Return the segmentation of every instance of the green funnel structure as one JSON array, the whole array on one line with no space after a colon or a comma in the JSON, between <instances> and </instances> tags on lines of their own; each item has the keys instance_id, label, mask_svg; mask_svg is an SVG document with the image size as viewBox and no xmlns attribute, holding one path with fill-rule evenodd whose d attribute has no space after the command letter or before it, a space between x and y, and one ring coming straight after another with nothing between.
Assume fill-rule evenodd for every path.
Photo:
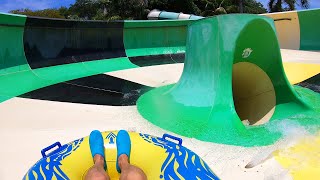
<instances>
[{"instance_id":1,"label":"green funnel structure","mask_svg":"<svg viewBox=\"0 0 320 180\"><path fill-rule=\"evenodd\" d=\"M274 142L281 136L281 132L271 132L270 128L276 119L286 118L308 110L308 106L300 99L287 80L283 69L280 51L272 19L253 15L225 15L196 21L188 26L188 30L185 63L183 73L178 83L152 90L142 96L138 101L138 110L145 119L160 127L188 137L194 137L201 140L228 144L249 146L258 145L266 145ZM246 121L252 125L260 125L245 127L241 121ZM268 126L261 125L269 121Z\"/></svg>"}]
</instances>

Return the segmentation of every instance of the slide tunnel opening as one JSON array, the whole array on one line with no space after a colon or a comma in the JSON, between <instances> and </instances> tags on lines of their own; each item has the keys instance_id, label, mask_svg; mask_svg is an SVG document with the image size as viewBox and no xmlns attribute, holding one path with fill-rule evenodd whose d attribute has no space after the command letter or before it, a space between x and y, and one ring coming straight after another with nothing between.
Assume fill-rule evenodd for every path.
<instances>
[{"instance_id":1,"label":"slide tunnel opening","mask_svg":"<svg viewBox=\"0 0 320 180\"><path fill-rule=\"evenodd\" d=\"M274 87L272 82L269 77L261 68L256 65L252 63L246 62L240 62L233 65L232 80L232 84L233 98L236 112L243 123L247 125L259 125L267 123L271 118L275 110L276 104L276 97Z\"/></svg>"}]
</instances>

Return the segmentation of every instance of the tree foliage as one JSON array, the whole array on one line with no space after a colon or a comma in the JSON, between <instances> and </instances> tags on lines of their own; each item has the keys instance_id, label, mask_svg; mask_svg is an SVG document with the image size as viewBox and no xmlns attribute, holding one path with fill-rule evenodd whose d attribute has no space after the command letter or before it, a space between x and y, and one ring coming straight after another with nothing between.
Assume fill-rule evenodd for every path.
<instances>
[{"instance_id":1,"label":"tree foliage","mask_svg":"<svg viewBox=\"0 0 320 180\"><path fill-rule=\"evenodd\" d=\"M14 10L10 11L10 13L17 14L19 14L31 16L45 17L52 18L67 18L61 14L59 10L60 9L48 9L33 11L29 9L17 9L19 10Z\"/></svg>"},{"instance_id":2,"label":"tree foliage","mask_svg":"<svg viewBox=\"0 0 320 180\"><path fill-rule=\"evenodd\" d=\"M98 3L94 1L90 0L76 0L76 2L72 5L70 6L69 10L73 16L74 15L75 15L81 18L86 19L92 19L95 15L96 17L97 12L99 9L100 8Z\"/></svg>"},{"instance_id":3,"label":"tree foliage","mask_svg":"<svg viewBox=\"0 0 320 180\"><path fill-rule=\"evenodd\" d=\"M196 4L202 11L203 12L199 15L206 16L210 16L218 14L216 13L218 9L218 8L223 7L226 11L228 13L240 13L239 0L199 0L195 2L197 3ZM255 0L247 0L243 1L243 13L259 14L266 13L267 11L260 2L258 2Z\"/></svg>"},{"instance_id":4,"label":"tree foliage","mask_svg":"<svg viewBox=\"0 0 320 180\"><path fill-rule=\"evenodd\" d=\"M309 8L309 0L270 0L268 4L268 5L270 12L277 12L288 11L295 10L297 5L298 6L299 6L306 9Z\"/></svg>"},{"instance_id":5,"label":"tree foliage","mask_svg":"<svg viewBox=\"0 0 320 180\"><path fill-rule=\"evenodd\" d=\"M232 13L240 13L239 1L243 1L243 9L244 13L251 13L258 14L267 12L263 5L255 0L76 0L76 2L68 8L64 7L57 9L49 9L34 11L28 9L16 10L10 12L12 13L19 14L23 14L31 16L37 16L55 18L61 18L83 20L108 20L131 19L146 19L147 15L151 10L156 9L174 12L180 12L204 16L211 16L219 14Z\"/></svg>"}]
</instances>

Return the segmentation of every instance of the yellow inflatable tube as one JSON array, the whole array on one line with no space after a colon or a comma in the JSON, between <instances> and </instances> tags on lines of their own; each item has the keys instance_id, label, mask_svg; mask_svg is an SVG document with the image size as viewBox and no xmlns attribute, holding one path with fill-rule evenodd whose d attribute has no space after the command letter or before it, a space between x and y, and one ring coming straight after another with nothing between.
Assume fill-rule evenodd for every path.
<instances>
[{"instance_id":1,"label":"yellow inflatable tube","mask_svg":"<svg viewBox=\"0 0 320 180\"><path fill-rule=\"evenodd\" d=\"M145 172L148 178L152 180L161 179L199 179L203 180L208 179L219 179L202 159L192 151L182 146L182 139L166 134L161 138L145 134L133 132L129 132L131 143L131 148L130 163L139 167ZM38 161L26 174L24 178L25 180L42 179L69 179L73 180L82 179L88 170L93 164L89 144L89 137L84 137L63 146L58 142L46 148L41 151L43 158ZM107 132L102 132L104 139L107 168L108 173L112 179L119 179L120 174L116 171L116 155L117 157L116 140L118 131L109 131ZM60 147L47 155L47 151L49 151L57 146Z\"/></svg>"}]
</instances>

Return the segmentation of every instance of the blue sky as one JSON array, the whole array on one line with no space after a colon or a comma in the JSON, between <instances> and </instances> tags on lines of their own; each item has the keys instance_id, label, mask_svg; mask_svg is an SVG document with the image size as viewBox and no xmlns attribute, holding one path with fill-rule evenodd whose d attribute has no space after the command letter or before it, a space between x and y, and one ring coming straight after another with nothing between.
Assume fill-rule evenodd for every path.
<instances>
[{"instance_id":1,"label":"blue sky","mask_svg":"<svg viewBox=\"0 0 320 180\"><path fill-rule=\"evenodd\" d=\"M69 5L74 3L76 1L74 0L0 0L0 12L7 12L11 10L25 8L27 8L35 10L50 8L54 8L64 6L69 6Z\"/></svg>"},{"instance_id":2,"label":"blue sky","mask_svg":"<svg viewBox=\"0 0 320 180\"><path fill-rule=\"evenodd\" d=\"M310 8L320 8L320 0L309 0L310 4ZM267 4L269 0L256 0L260 2L267 8ZM298 7L297 7L298 9L300 8Z\"/></svg>"},{"instance_id":3,"label":"blue sky","mask_svg":"<svg viewBox=\"0 0 320 180\"><path fill-rule=\"evenodd\" d=\"M74 3L76 1L74 0L0 0L0 12L7 12L11 10L25 8L27 8L35 10L41 9L58 7L65 6L69 6L69 5ZM320 8L320 0L310 0L310 8ZM269 0L256 0L259 1L266 6L268 1Z\"/></svg>"}]
</instances>

